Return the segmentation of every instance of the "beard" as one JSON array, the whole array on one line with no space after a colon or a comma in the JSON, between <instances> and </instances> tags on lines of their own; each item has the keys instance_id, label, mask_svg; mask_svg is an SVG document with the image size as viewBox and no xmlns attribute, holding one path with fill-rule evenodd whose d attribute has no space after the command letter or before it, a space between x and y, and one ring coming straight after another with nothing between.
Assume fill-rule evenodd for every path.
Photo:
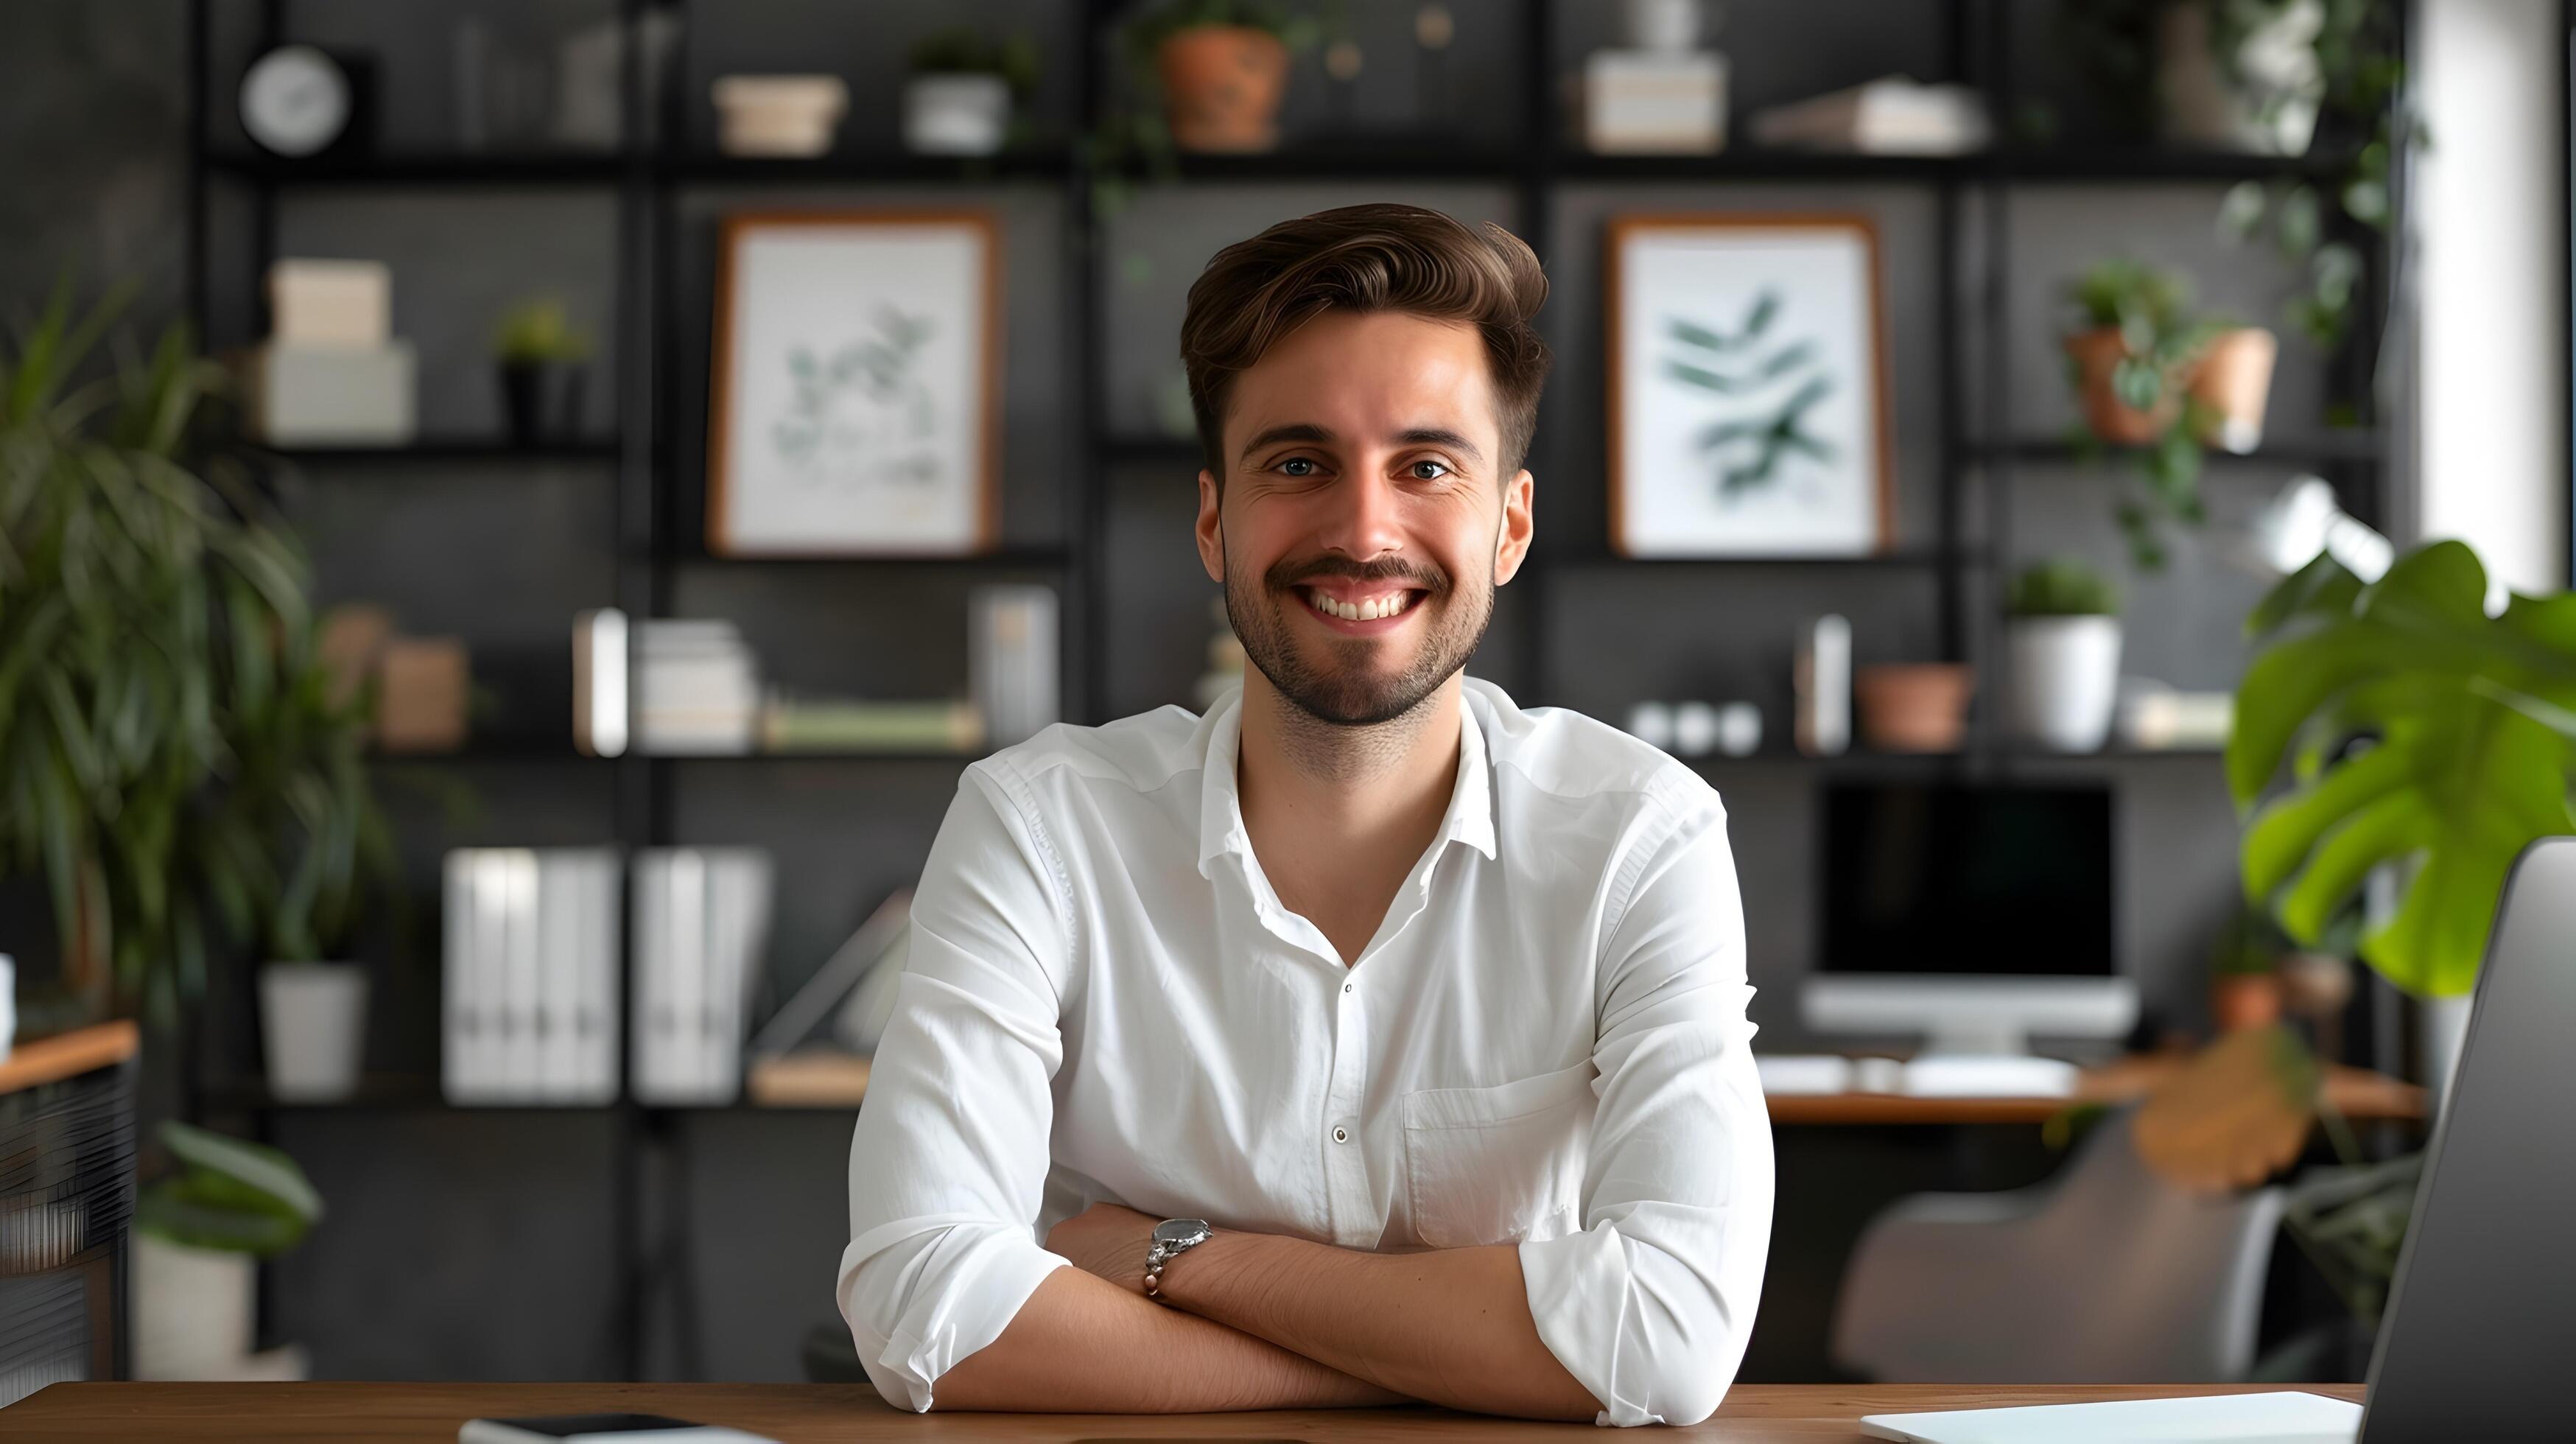
<instances>
[{"instance_id":1,"label":"beard","mask_svg":"<svg viewBox=\"0 0 2576 1444\"><path fill-rule=\"evenodd\" d=\"M1495 589L1490 583L1462 590L1447 574L1408 561L1360 563L1334 557L1281 561L1256 578L1237 568L1227 556L1225 594L1228 619L1248 659L1290 703L1321 722L1346 727L1369 727L1406 715L1463 666L1480 645L1492 618ZM1422 591L1408 609L1421 614L1412 630L1420 636L1412 659L1391 671L1378 665L1379 654L1402 644L1393 637L1323 637L1300 643L1289 610L1311 611L1299 585L1325 577L1345 577L1364 582L1395 582Z\"/></svg>"}]
</instances>

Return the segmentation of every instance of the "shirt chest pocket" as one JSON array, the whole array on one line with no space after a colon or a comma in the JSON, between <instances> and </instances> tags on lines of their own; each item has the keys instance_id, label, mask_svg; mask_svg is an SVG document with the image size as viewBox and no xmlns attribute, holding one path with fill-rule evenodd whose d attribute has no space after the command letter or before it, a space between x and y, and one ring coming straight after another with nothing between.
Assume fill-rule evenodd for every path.
<instances>
[{"instance_id":1,"label":"shirt chest pocket","mask_svg":"<svg viewBox=\"0 0 2576 1444\"><path fill-rule=\"evenodd\" d=\"M1426 1090L1407 1094L1402 1102L1408 1198L1415 1231L1425 1246L1445 1248L1549 1239L1579 1228L1580 1195L1595 1104L1591 1083L1595 1070L1589 1060L1575 1067L1491 1087Z\"/></svg>"}]
</instances>

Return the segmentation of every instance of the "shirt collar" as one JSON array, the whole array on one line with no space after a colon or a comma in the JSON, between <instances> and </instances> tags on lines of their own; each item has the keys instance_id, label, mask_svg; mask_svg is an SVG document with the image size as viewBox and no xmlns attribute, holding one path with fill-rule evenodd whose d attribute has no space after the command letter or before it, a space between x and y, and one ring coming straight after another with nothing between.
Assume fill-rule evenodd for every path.
<instances>
[{"instance_id":1,"label":"shirt collar","mask_svg":"<svg viewBox=\"0 0 2576 1444\"><path fill-rule=\"evenodd\" d=\"M1238 777L1242 692L1236 687L1219 700L1201 723L1205 743L1201 806L1199 872L1206 877L1214 859L1229 852L1250 858L1252 850L1241 812ZM1456 782L1433 849L1452 841L1467 843L1492 861L1497 853L1488 752L1472 688L1462 688L1459 701L1460 745Z\"/></svg>"}]
</instances>

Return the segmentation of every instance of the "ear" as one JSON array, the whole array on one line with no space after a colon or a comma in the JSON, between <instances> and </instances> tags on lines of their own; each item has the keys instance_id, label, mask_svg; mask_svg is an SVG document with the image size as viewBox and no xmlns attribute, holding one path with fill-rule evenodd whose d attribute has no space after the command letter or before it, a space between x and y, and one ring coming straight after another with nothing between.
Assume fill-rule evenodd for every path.
<instances>
[{"instance_id":1,"label":"ear","mask_svg":"<svg viewBox=\"0 0 2576 1444\"><path fill-rule=\"evenodd\" d=\"M1221 585L1225 582L1224 554L1220 516L1218 483L1209 471L1202 469L1198 474L1199 510L1195 526L1197 545L1206 574Z\"/></svg>"},{"instance_id":2,"label":"ear","mask_svg":"<svg viewBox=\"0 0 2576 1444\"><path fill-rule=\"evenodd\" d=\"M1504 488L1503 523L1498 532L1493 581L1497 587L1508 583L1517 573L1526 558L1533 536L1533 476L1524 468Z\"/></svg>"}]
</instances>

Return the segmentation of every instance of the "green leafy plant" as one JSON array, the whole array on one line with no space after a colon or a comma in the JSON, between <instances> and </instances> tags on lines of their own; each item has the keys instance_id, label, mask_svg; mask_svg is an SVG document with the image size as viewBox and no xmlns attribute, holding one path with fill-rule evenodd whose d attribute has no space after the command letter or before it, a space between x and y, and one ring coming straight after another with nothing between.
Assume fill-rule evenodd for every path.
<instances>
[{"instance_id":1,"label":"green leafy plant","mask_svg":"<svg viewBox=\"0 0 2576 1444\"><path fill-rule=\"evenodd\" d=\"M2576 830L2569 794L2576 739L2576 594L2512 598L2500 616L2486 615L2487 575L2470 547L2448 540L2416 549L2367 586L2328 555L2283 581L2251 614L2248 634L2267 643L2240 683L2226 759L2229 786L2248 820L2239 861L2247 898L2270 908L2293 938L2315 946L2339 916L2354 908L2366 877L2385 865L2400 868L2402 900L2387 922L2360 935L2360 955L2399 988L2423 995L2461 995L2474 985L2505 874L2529 841Z\"/></svg>"},{"instance_id":2,"label":"green leafy plant","mask_svg":"<svg viewBox=\"0 0 2576 1444\"><path fill-rule=\"evenodd\" d=\"M174 1165L169 1173L137 1193L135 1228L182 1246L273 1257L296 1245L324 1215L323 1201L299 1166L284 1151L165 1119L157 1135Z\"/></svg>"},{"instance_id":3,"label":"green leafy plant","mask_svg":"<svg viewBox=\"0 0 2576 1444\"><path fill-rule=\"evenodd\" d=\"M28 1015L53 1026L137 1008L165 1025L204 987L210 956L231 945L265 941L282 957L308 953L349 918L364 856L383 856L361 759L366 698L334 699L317 653L303 557L242 457L208 444L204 410L224 378L173 328L146 359L119 347L112 367L91 364L117 313L113 299L75 318L66 286L0 356L0 869L43 874L63 943L63 997L33 1000Z\"/></svg>"},{"instance_id":4,"label":"green leafy plant","mask_svg":"<svg viewBox=\"0 0 2576 1444\"><path fill-rule=\"evenodd\" d=\"M971 26L940 30L915 43L909 61L911 74L991 74L1003 78L1015 100L1024 101L1034 92L1039 77L1041 61L1035 41L1023 31L995 38Z\"/></svg>"},{"instance_id":5,"label":"green leafy plant","mask_svg":"<svg viewBox=\"0 0 2576 1444\"><path fill-rule=\"evenodd\" d=\"M1148 0L1120 27L1118 44L1125 61L1124 100L1112 99L1103 109L1082 145L1093 180L1093 210L1102 219L1121 213L1130 202L1136 177L1166 183L1178 175L1177 150L1167 119L1157 53L1165 40L1185 31L1209 26L1240 26L1263 30L1277 37L1294 54L1313 47L1327 27L1338 34L1344 29L1340 0L1321 0L1317 10L1298 9L1268 0Z\"/></svg>"},{"instance_id":6,"label":"green leafy plant","mask_svg":"<svg viewBox=\"0 0 2576 1444\"><path fill-rule=\"evenodd\" d=\"M2199 526L2207 512L2199 488L2205 455L2201 440L2212 420L2207 407L2187 391L2188 373L2211 342L2233 324L2223 318L2193 314L2189 281L2184 276L2125 257L2094 264L2065 288L2073 331L2116 331L2123 350L2109 377L2112 394L2123 406L2164 419L2151 442L2133 451L2140 487L2114 501L2114 516L2129 544L2133 562L2143 571L2161 570L2167 558L2163 534L2167 523ZM2079 422L2069 438L2080 456L2096 462L2106 459L2102 440ZM2081 399L2085 385L2083 366L2071 354L2066 362L2070 389Z\"/></svg>"},{"instance_id":7,"label":"green leafy plant","mask_svg":"<svg viewBox=\"0 0 2576 1444\"><path fill-rule=\"evenodd\" d=\"M2116 589L2097 569L2075 558L2055 558L2036 563L2016 574L2008 587L2007 608L2012 616L2030 618L2117 615L2119 602Z\"/></svg>"},{"instance_id":8,"label":"green leafy plant","mask_svg":"<svg viewBox=\"0 0 2576 1444\"><path fill-rule=\"evenodd\" d=\"M527 299L508 307L495 331L493 346L495 358L507 366L580 362L588 357L591 343L587 335L573 325L562 299L548 296Z\"/></svg>"}]
</instances>

